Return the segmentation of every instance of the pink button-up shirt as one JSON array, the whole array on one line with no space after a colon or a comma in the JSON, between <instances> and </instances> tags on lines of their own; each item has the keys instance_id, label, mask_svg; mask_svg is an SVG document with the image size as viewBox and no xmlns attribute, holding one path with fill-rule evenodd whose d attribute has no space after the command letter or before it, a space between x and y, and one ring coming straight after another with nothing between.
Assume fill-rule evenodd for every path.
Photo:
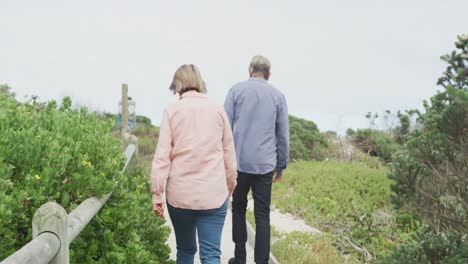
<instances>
[{"instance_id":1,"label":"pink button-up shirt","mask_svg":"<svg viewBox=\"0 0 468 264\"><path fill-rule=\"evenodd\" d=\"M222 106L218 106L208 100L206 96L194 91L190 91L183 94L179 100L171 105L165 110L161 124L158 144L152 165L151 180L151 190L153 194L153 201L165 203L164 193L166 189L167 203L175 207L196 210L203 210L219 208L233 192L236 185L237 169L236 157L232 133L229 121Z\"/></svg>"}]
</instances>

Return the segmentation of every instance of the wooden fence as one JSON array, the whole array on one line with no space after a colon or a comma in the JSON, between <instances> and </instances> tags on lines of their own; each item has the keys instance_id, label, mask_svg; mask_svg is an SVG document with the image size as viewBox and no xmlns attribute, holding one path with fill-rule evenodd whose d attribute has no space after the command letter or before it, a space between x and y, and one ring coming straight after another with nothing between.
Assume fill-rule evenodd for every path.
<instances>
[{"instance_id":1,"label":"wooden fence","mask_svg":"<svg viewBox=\"0 0 468 264\"><path fill-rule=\"evenodd\" d=\"M49 202L41 206L34 215L32 223L33 234L33 240L1 262L0 264L23 264L21 263L36 264L48 263L57 264L69 264L69 246L80 233L100 210L112 194L112 192L101 198L93 197L85 200L68 215L63 207L54 202ZM125 165L121 172L122 173L126 170L137 149L136 145L130 143L124 152L126 159Z\"/></svg>"},{"instance_id":2,"label":"wooden fence","mask_svg":"<svg viewBox=\"0 0 468 264\"><path fill-rule=\"evenodd\" d=\"M41 206L36 212L33 218L32 225L32 234L33 240L1 262L0 264L20 264L24 263L33 264L49 263L56 264L69 264L69 246L73 241L94 217L104 205L112 194L112 192L100 198L94 197L85 200L69 214L58 204L54 202L49 202ZM124 167L120 173L123 174L133 157L137 157L138 145L138 139L134 136L128 133L128 88L127 84L122 84L122 143L126 160Z\"/></svg>"}]
</instances>

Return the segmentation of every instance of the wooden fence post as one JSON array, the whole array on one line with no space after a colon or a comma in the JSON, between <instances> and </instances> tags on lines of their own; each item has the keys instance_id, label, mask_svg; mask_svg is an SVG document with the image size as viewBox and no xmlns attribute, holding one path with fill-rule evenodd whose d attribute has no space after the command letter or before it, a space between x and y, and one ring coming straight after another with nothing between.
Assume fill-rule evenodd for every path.
<instances>
[{"instance_id":1,"label":"wooden fence post","mask_svg":"<svg viewBox=\"0 0 468 264\"><path fill-rule=\"evenodd\" d=\"M135 154L135 158L134 158L132 163L136 163L136 161L138 158L138 140L136 136L130 134L128 123L129 114L128 109L128 85L126 84L122 84L122 116L121 114L122 120L122 131L121 129L122 145L123 149L125 150L129 144L134 144L137 148ZM130 166L133 167L135 166Z\"/></svg>"},{"instance_id":2,"label":"wooden fence post","mask_svg":"<svg viewBox=\"0 0 468 264\"><path fill-rule=\"evenodd\" d=\"M60 242L60 249L58 253L55 257L50 263L53 264L69 264L69 246L67 234L68 224L68 216L66 210L55 202L48 202L39 208L35 214L33 218L32 227L32 235L33 239L41 234L46 232L54 234L59 238Z\"/></svg>"}]
</instances>

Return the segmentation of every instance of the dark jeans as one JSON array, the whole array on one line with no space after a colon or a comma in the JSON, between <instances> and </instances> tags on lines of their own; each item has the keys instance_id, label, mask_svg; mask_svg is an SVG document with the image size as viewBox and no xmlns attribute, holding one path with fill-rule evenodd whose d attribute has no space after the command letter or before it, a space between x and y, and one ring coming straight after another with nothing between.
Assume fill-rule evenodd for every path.
<instances>
[{"instance_id":1,"label":"dark jeans","mask_svg":"<svg viewBox=\"0 0 468 264\"><path fill-rule=\"evenodd\" d=\"M273 172L262 175L251 174L239 172L237 179L237 185L233 194L232 210L233 214L233 240L235 244L235 257L245 263L246 257L246 249L245 244L247 241L246 219L247 199L248 194L251 188L254 200L254 211L256 226L255 251L255 262L258 264L267 264L269 259L270 247L270 212L271 196Z\"/></svg>"},{"instance_id":2,"label":"dark jeans","mask_svg":"<svg viewBox=\"0 0 468 264\"><path fill-rule=\"evenodd\" d=\"M220 258L221 252L220 248L222 231L224 224L228 206L227 200L219 209L205 210L193 210L176 208L167 203L168 210L175 232L177 247L177 264L194 264L194 256L197 251L196 234L198 231L198 236L200 251L200 259L203 264L220 264Z\"/></svg>"}]
</instances>

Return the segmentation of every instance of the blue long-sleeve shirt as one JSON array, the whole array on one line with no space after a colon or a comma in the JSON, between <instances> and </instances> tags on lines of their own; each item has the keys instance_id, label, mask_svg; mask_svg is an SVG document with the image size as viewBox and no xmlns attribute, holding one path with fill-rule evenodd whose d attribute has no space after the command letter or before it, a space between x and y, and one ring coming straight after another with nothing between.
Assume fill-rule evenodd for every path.
<instances>
[{"instance_id":1,"label":"blue long-sleeve shirt","mask_svg":"<svg viewBox=\"0 0 468 264\"><path fill-rule=\"evenodd\" d=\"M232 126L238 164L238 171L253 174L264 174L275 171L281 176L283 170L287 167L289 160L289 128L287 104L284 95L277 89L264 80L255 78L251 78L246 81L238 83L232 87L227 96L225 103L225 110Z\"/></svg>"}]
</instances>

